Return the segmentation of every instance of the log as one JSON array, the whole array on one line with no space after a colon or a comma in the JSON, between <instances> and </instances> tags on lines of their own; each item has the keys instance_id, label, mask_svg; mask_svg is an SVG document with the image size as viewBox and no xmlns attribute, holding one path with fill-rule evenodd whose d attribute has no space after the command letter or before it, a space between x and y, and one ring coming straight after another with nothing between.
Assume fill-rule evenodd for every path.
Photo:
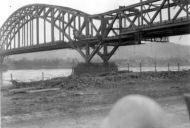
<instances>
[{"instance_id":1,"label":"log","mask_svg":"<svg viewBox=\"0 0 190 128\"><path fill-rule=\"evenodd\" d=\"M25 92L30 93L37 93L41 92L54 91L60 90L60 88L50 88L48 89L44 89L32 90L28 90Z\"/></svg>"},{"instance_id":2,"label":"log","mask_svg":"<svg viewBox=\"0 0 190 128\"><path fill-rule=\"evenodd\" d=\"M37 88L35 87L27 87L29 88L25 88L13 89L9 90L10 95L11 94L22 93L26 93L26 91L31 90Z\"/></svg>"}]
</instances>

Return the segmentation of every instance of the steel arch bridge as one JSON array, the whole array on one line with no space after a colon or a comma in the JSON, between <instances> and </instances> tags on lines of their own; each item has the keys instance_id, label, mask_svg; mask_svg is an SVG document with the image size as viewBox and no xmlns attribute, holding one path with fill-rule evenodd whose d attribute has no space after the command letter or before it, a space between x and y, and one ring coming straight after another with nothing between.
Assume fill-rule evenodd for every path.
<instances>
[{"instance_id":1,"label":"steel arch bridge","mask_svg":"<svg viewBox=\"0 0 190 128\"><path fill-rule=\"evenodd\" d=\"M118 9L99 14L91 15L71 8L52 5L40 4L34 4L25 6L15 11L5 22L0 29L0 48L1 64L5 56L17 54L35 52L59 49L74 49L78 51L85 60L86 62L90 62L91 60L96 54L100 56L104 62L107 62L117 49L120 46L141 44L141 41L151 41L168 42L168 36L190 34L190 0L141 0L141 2L127 6L120 6Z\"/></svg>"}]
</instances>

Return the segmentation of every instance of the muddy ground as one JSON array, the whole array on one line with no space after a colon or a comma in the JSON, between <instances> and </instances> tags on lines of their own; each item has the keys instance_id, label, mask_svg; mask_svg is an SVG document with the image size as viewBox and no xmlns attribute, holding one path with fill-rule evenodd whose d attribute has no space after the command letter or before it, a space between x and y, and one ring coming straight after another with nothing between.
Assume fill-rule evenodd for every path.
<instances>
[{"instance_id":1,"label":"muddy ground","mask_svg":"<svg viewBox=\"0 0 190 128\"><path fill-rule=\"evenodd\" d=\"M26 127L37 128L52 128L56 127L61 128L98 128L102 121L107 115L113 104L122 97L129 94L140 94L148 96L158 101L162 105L166 112L168 117L169 127L176 128L189 128L190 125L188 115L183 97L183 93L190 93L190 71L183 71L181 72L162 72L152 73L154 72L138 73L127 72L107 73L101 74L94 76L89 75L81 76L72 76L65 78L56 78L51 80L28 83L18 83L14 86L2 88L1 93L1 107L2 127L7 128L22 128ZM27 91L12 91L15 89L22 89L27 87ZM43 91L37 91L35 90L49 89L56 88L55 90Z\"/></svg>"}]
</instances>

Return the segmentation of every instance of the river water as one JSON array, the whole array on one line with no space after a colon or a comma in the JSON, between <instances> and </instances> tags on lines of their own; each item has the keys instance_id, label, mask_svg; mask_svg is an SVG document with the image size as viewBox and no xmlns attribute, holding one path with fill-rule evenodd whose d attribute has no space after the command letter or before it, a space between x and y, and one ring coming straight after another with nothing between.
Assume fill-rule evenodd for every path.
<instances>
[{"instance_id":1,"label":"river water","mask_svg":"<svg viewBox=\"0 0 190 128\"><path fill-rule=\"evenodd\" d=\"M72 71L72 69L39 69L35 70L31 69L33 70L8 70L4 72L3 73L3 83L2 81L3 86L12 84L10 82L11 78L11 76L13 80L22 81L32 81L46 79L50 79L56 77L61 77L66 76L64 77L71 75ZM155 71L155 67L142 67L141 69L142 73L144 71ZM138 72L140 71L140 67L130 67L129 70L131 71ZM168 71L168 68L169 67L157 67L156 70L159 71ZM190 68L190 66L180 66L180 70L189 70ZM172 65L169 69L171 71L177 71L178 69L178 67L174 66L172 68ZM123 67L119 68L120 71L127 70L128 70L128 67Z\"/></svg>"},{"instance_id":2,"label":"river water","mask_svg":"<svg viewBox=\"0 0 190 128\"><path fill-rule=\"evenodd\" d=\"M4 72L3 73L3 85L8 85L10 84L11 76L13 80L22 81L26 82L45 79L50 79L56 77L67 76L71 75L72 71L72 69L42 69L32 70L34 69L30 70L29 69L27 70L8 70Z\"/></svg>"}]
</instances>

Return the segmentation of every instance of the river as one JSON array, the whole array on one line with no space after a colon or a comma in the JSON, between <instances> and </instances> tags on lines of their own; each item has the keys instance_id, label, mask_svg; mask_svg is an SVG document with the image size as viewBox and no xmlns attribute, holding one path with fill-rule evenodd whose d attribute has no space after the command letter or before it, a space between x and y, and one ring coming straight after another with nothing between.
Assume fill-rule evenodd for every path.
<instances>
[{"instance_id":1,"label":"river","mask_svg":"<svg viewBox=\"0 0 190 128\"><path fill-rule=\"evenodd\" d=\"M72 73L72 69L39 69L35 70L31 69L32 70L27 69L29 70L23 69L25 70L8 70L4 72L3 73L3 85L8 85L10 84L11 76L13 80L28 82L30 81L41 80L44 78L45 79L50 79L55 77L68 76Z\"/></svg>"},{"instance_id":2,"label":"river","mask_svg":"<svg viewBox=\"0 0 190 128\"><path fill-rule=\"evenodd\" d=\"M11 78L11 76L13 80L22 81L32 81L46 79L50 79L55 77L59 77L66 76L64 77L71 75L72 71L72 69L41 69L33 70L35 69L29 70L30 69L26 70L8 70L4 72L3 73L3 86L6 86L11 84L10 82ZM144 71L155 71L155 67L142 67L141 69L142 73ZM168 68L169 67L157 67L156 70L159 71L168 71ZM130 71L138 72L140 71L140 67L130 67ZM180 70L186 70L190 69L190 66L180 66ZM179 68L175 66L171 66L169 69L171 71L177 71L178 69ZM127 70L128 70L128 67L123 67L119 68L120 71Z\"/></svg>"}]
</instances>

